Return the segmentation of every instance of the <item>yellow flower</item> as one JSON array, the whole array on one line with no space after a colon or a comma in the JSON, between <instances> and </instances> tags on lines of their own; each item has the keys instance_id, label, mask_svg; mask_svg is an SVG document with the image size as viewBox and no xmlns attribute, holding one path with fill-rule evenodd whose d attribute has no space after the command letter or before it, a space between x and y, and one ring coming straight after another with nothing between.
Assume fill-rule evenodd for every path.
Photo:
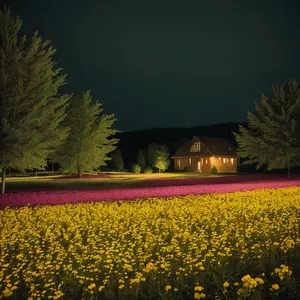
<instances>
[{"instance_id":1,"label":"yellow flower","mask_svg":"<svg viewBox=\"0 0 300 300\"><path fill-rule=\"evenodd\" d=\"M244 282L247 282L250 278L251 280L251 276L249 274L244 276L243 276L241 280Z\"/></svg>"},{"instance_id":2,"label":"yellow flower","mask_svg":"<svg viewBox=\"0 0 300 300\"><path fill-rule=\"evenodd\" d=\"M204 293L200 293L196 292L195 294L194 292L194 299L202 299L206 298L206 295Z\"/></svg>"},{"instance_id":3,"label":"yellow flower","mask_svg":"<svg viewBox=\"0 0 300 300\"><path fill-rule=\"evenodd\" d=\"M264 285L264 280L262 278L256 277L255 280L257 283L262 285L263 283Z\"/></svg>"},{"instance_id":4,"label":"yellow flower","mask_svg":"<svg viewBox=\"0 0 300 300\"><path fill-rule=\"evenodd\" d=\"M201 286L195 286L194 291L202 291L205 289Z\"/></svg>"},{"instance_id":5,"label":"yellow flower","mask_svg":"<svg viewBox=\"0 0 300 300\"><path fill-rule=\"evenodd\" d=\"M165 288L165 291L169 291L171 289L171 285L167 285Z\"/></svg>"},{"instance_id":6,"label":"yellow flower","mask_svg":"<svg viewBox=\"0 0 300 300\"><path fill-rule=\"evenodd\" d=\"M53 299L57 299L61 298L64 294L61 290L58 290L54 292L54 294Z\"/></svg>"},{"instance_id":7,"label":"yellow flower","mask_svg":"<svg viewBox=\"0 0 300 300\"><path fill-rule=\"evenodd\" d=\"M89 290L90 288L90 290L95 288L97 286L95 285L97 284L93 283L89 285L88 288Z\"/></svg>"},{"instance_id":8,"label":"yellow flower","mask_svg":"<svg viewBox=\"0 0 300 300\"><path fill-rule=\"evenodd\" d=\"M230 286L229 281L228 283L227 281L223 283L223 287L226 288Z\"/></svg>"},{"instance_id":9,"label":"yellow flower","mask_svg":"<svg viewBox=\"0 0 300 300\"><path fill-rule=\"evenodd\" d=\"M14 294L13 293L11 290L7 289L5 289L5 291L4 289L2 293L4 297L9 297Z\"/></svg>"},{"instance_id":10,"label":"yellow flower","mask_svg":"<svg viewBox=\"0 0 300 300\"><path fill-rule=\"evenodd\" d=\"M196 292L198 293L194 293L194 299L201 299L200 293Z\"/></svg>"},{"instance_id":11,"label":"yellow flower","mask_svg":"<svg viewBox=\"0 0 300 300\"><path fill-rule=\"evenodd\" d=\"M145 269L147 273L154 269L155 269L155 267L153 263L152 262L148 262L145 268Z\"/></svg>"},{"instance_id":12,"label":"yellow flower","mask_svg":"<svg viewBox=\"0 0 300 300\"><path fill-rule=\"evenodd\" d=\"M102 292L103 289L104 291L105 286L101 285L103 286L99 286L98 291L101 292Z\"/></svg>"},{"instance_id":13,"label":"yellow flower","mask_svg":"<svg viewBox=\"0 0 300 300\"><path fill-rule=\"evenodd\" d=\"M278 290L279 289L279 285L278 284L274 284L270 287L274 290Z\"/></svg>"},{"instance_id":14,"label":"yellow flower","mask_svg":"<svg viewBox=\"0 0 300 300\"><path fill-rule=\"evenodd\" d=\"M124 288L124 284L122 284L118 286L119 289L123 289Z\"/></svg>"}]
</instances>

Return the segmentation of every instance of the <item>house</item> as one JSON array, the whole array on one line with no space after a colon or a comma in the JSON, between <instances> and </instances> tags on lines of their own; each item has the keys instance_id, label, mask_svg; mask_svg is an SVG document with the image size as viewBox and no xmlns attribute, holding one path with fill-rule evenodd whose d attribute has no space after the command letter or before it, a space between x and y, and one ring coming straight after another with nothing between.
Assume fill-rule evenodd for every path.
<instances>
[{"instance_id":1,"label":"house","mask_svg":"<svg viewBox=\"0 0 300 300\"><path fill-rule=\"evenodd\" d=\"M172 158L174 159L174 170L182 170L186 169L187 171L196 172L211 172L211 169L214 165L216 167L219 173L226 172L231 172L229 173L237 172L240 161L235 148L230 142L223 138L206 137L194 136L192 140L187 140L177 151Z\"/></svg>"}]
</instances>

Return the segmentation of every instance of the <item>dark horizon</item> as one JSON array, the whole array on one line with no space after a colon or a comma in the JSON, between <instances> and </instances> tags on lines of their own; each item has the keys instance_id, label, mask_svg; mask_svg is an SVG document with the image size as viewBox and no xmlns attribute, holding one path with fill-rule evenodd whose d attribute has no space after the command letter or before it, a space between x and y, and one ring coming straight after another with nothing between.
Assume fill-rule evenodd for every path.
<instances>
[{"instance_id":1,"label":"dark horizon","mask_svg":"<svg viewBox=\"0 0 300 300\"><path fill-rule=\"evenodd\" d=\"M272 86L284 83L291 78L300 79L299 54L300 43L298 39L300 22L298 15L300 4L296 1L262 1L258 3L249 3L216 1L208 3L192 2L186 3L174 1L143 3L133 0L129 4L119 0L112 3L72 0L44 2L32 0L6 0L5 5L10 6L14 15L20 15L23 21L23 31L29 38L37 29L44 40L49 40L57 52L53 58L68 76L64 92L78 94L91 88L93 98L102 102L105 113L114 113L118 121L114 127L122 131L133 131L154 128L166 128L189 127L232 122L241 123L246 121L247 111L254 109L254 101L258 100L261 92L268 94Z\"/></svg>"}]
</instances>

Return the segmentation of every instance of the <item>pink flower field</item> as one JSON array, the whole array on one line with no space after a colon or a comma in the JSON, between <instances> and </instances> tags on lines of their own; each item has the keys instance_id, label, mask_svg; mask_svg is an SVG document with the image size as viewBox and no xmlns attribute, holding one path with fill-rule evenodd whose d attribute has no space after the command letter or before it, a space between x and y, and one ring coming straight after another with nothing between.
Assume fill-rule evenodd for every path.
<instances>
[{"instance_id":1,"label":"pink flower field","mask_svg":"<svg viewBox=\"0 0 300 300\"><path fill-rule=\"evenodd\" d=\"M50 205L85 202L123 200L130 200L154 197L166 197L214 193L225 193L237 191L243 191L256 189L289 187L296 186L300 186L300 177L294 177L290 180L284 175L251 175L245 176L216 177L208 178L174 179L163 179L155 181L154 187L112 189L102 190L75 190L53 191L23 192L13 192L2 195L0 203L0 208L11 207L19 207L27 205Z\"/></svg>"}]
</instances>

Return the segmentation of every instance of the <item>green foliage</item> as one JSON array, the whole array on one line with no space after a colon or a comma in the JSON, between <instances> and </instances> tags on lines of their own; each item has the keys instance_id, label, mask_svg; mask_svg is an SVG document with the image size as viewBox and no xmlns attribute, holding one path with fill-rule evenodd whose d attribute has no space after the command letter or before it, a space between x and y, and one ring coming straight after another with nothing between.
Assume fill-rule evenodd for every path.
<instances>
[{"instance_id":1,"label":"green foliage","mask_svg":"<svg viewBox=\"0 0 300 300\"><path fill-rule=\"evenodd\" d=\"M211 173L214 174L218 174L218 168L217 170L216 166L213 166L211 169Z\"/></svg>"},{"instance_id":2,"label":"green foliage","mask_svg":"<svg viewBox=\"0 0 300 300\"><path fill-rule=\"evenodd\" d=\"M242 157L247 159L243 164L256 163L258 168L265 165L268 170L279 168L286 168L290 174L290 168L294 166L299 166L299 155L300 149L299 140L300 92L297 80L290 80L282 85L273 87L271 95L269 98L262 94L260 102L255 104L255 113L248 112L248 129L240 125L239 133L234 133L239 147L238 154Z\"/></svg>"},{"instance_id":3,"label":"green foliage","mask_svg":"<svg viewBox=\"0 0 300 300\"><path fill-rule=\"evenodd\" d=\"M112 163L114 170L119 171L124 171L125 167L124 166L124 162L122 152L121 150L115 150L111 155Z\"/></svg>"},{"instance_id":4,"label":"green foliage","mask_svg":"<svg viewBox=\"0 0 300 300\"><path fill-rule=\"evenodd\" d=\"M165 144L160 144L156 152L156 158L154 166L160 171L165 171L170 165L169 153L168 149Z\"/></svg>"},{"instance_id":5,"label":"green foliage","mask_svg":"<svg viewBox=\"0 0 300 300\"><path fill-rule=\"evenodd\" d=\"M158 144L154 143L153 143L149 145L148 146L147 151L146 153L148 165L152 168L156 167L155 166L155 164L157 156Z\"/></svg>"},{"instance_id":6,"label":"green foliage","mask_svg":"<svg viewBox=\"0 0 300 300\"><path fill-rule=\"evenodd\" d=\"M145 156L143 151L141 150L139 150L137 154L136 161L136 162L140 167L141 165L141 169L144 170L146 168L147 164Z\"/></svg>"},{"instance_id":7,"label":"green foliage","mask_svg":"<svg viewBox=\"0 0 300 300\"><path fill-rule=\"evenodd\" d=\"M13 17L10 9L6 9L0 12L0 128L0 164L3 179L8 166L21 170L46 167L46 159L67 135L66 129L59 126L65 117L66 104L70 97L69 95L60 95L58 90L65 82L66 75L61 75L61 69L57 69L52 58L55 52L48 41L43 41L36 32L29 41L19 34L22 24L20 17ZM5 181L2 182L2 193L4 193Z\"/></svg>"},{"instance_id":8,"label":"green foliage","mask_svg":"<svg viewBox=\"0 0 300 300\"><path fill-rule=\"evenodd\" d=\"M115 145L118 140L111 138L117 131L111 128L115 120L113 115L102 115L103 110L100 103L93 101L89 90L81 95L72 98L69 105L66 118L64 124L70 130L68 138L65 141L59 148L55 158L62 166L63 170L73 174L75 173L79 177L85 172L91 172L101 166L106 166L106 161L111 159L106 155L116 149Z\"/></svg>"},{"instance_id":9,"label":"green foliage","mask_svg":"<svg viewBox=\"0 0 300 300\"><path fill-rule=\"evenodd\" d=\"M151 167L147 167L144 169L144 173L149 174L153 173L153 171Z\"/></svg>"},{"instance_id":10,"label":"green foliage","mask_svg":"<svg viewBox=\"0 0 300 300\"><path fill-rule=\"evenodd\" d=\"M141 167L137 164L133 164L132 167L132 172L136 174L139 174L141 171Z\"/></svg>"}]
</instances>

